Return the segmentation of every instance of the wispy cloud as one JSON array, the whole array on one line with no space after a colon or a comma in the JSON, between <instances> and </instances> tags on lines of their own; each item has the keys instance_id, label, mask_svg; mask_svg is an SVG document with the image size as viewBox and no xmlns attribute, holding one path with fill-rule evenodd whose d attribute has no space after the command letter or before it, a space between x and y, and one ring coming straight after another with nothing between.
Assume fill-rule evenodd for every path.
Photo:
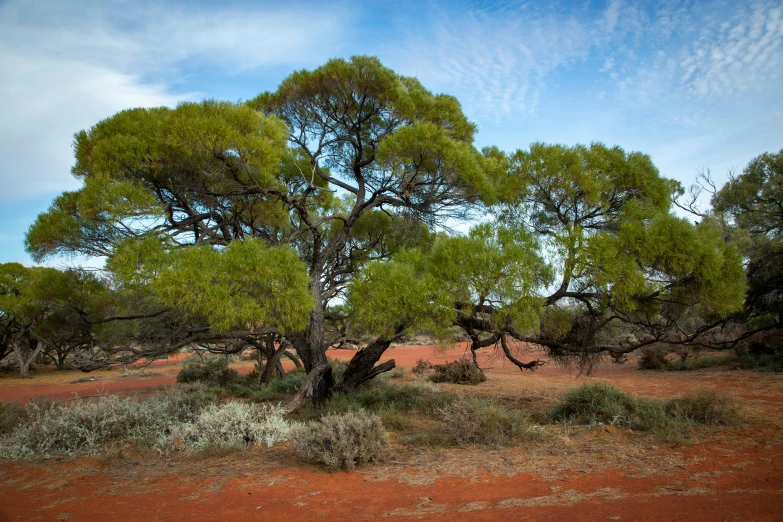
<instances>
[{"instance_id":1,"label":"wispy cloud","mask_svg":"<svg viewBox=\"0 0 783 522\"><path fill-rule=\"evenodd\" d=\"M783 9L780 4L757 4L740 10L729 20L715 23L711 26L705 27L699 39L685 51L680 63L682 88L689 94L702 99L718 99L744 92L762 91L780 81L780 72L783 67Z\"/></svg>"},{"instance_id":2,"label":"wispy cloud","mask_svg":"<svg viewBox=\"0 0 783 522\"><path fill-rule=\"evenodd\" d=\"M31 2L19 0L0 4L0 94L7 105L0 117L0 153L6 159L0 167L0 180L6 189L0 195L0 201L43 193L55 194L77 185L67 172L72 160L71 141L73 133L127 107L170 105L201 94L182 90L178 85L183 76L207 69L231 76L259 68L285 64L291 67L313 65L313 60L324 60L339 50L342 25L351 20L336 8L318 17L309 7L279 8L202 8L185 4L105 2Z\"/></svg>"},{"instance_id":3,"label":"wispy cloud","mask_svg":"<svg viewBox=\"0 0 783 522\"><path fill-rule=\"evenodd\" d=\"M466 11L442 11L436 13L428 31L410 31L401 47L396 43L387 52L393 65L419 77L429 86L457 95L471 114L500 115L511 112L534 110L545 84L547 73L554 68L586 57L592 44L590 29L573 16L557 16L503 4L499 6L480 5Z\"/></svg>"}]
</instances>

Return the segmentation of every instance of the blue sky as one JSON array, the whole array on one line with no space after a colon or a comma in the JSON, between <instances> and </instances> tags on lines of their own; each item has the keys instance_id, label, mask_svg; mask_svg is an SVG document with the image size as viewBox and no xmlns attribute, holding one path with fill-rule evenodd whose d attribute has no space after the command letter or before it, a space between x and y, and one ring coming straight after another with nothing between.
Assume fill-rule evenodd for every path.
<instances>
[{"instance_id":1,"label":"blue sky","mask_svg":"<svg viewBox=\"0 0 783 522\"><path fill-rule=\"evenodd\" d=\"M332 57L371 53L402 75L417 76L428 89L455 95L479 129L477 143L512 151L538 141L571 144L598 141L648 153L664 175L690 184L704 167L722 182L730 168L740 171L754 155L783 148L783 6L782 2L702 1L629 2L620 0L565 2L480 1L251 2L71 1L0 0L0 93L5 105L0 114L0 219L0 261L32 262L21 246L25 230L59 193L79 187L70 174L72 134L127 107L169 105L204 98L240 100L274 88L293 70L316 67Z\"/></svg>"}]
</instances>

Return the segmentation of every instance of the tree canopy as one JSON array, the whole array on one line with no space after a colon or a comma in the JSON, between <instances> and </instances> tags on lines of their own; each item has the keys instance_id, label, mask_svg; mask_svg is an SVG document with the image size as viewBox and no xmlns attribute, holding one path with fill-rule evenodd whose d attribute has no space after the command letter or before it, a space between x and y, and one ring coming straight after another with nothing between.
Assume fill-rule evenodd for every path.
<instances>
[{"instance_id":1,"label":"tree canopy","mask_svg":"<svg viewBox=\"0 0 783 522\"><path fill-rule=\"evenodd\" d=\"M560 356L629 351L654 342L696 343L703 322L741 309L745 286L740 253L709 219L696 226L670 212L677 184L661 176L647 155L601 144L568 146L540 144L508 154L492 146L480 151L473 144L476 129L453 96L428 92L416 79L396 74L371 56L331 60L319 68L294 72L275 90L238 104L211 100L169 108L129 109L76 134L74 175L83 182L80 190L64 193L30 226L25 246L37 261L60 255L106 256L109 276L105 286L123 299L120 317L145 319L141 323L124 322L119 336L104 346L109 363L122 351L136 358L194 343L223 343L221 351L236 351L249 344L267 355L267 366L275 363L284 349L294 348L310 375L308 385L316 401L328 398L334 385L349 390L395 365L393 361L375 366L388 345L416 327L444 336L451 326L462 328L476 350L499 342L510 359L506 337L538 343ZM372 334L376 339L357 353L340 383L334 380L325 350L353 332ZM447 234L449 224L481 217L490 219L465 235ZM767 199L766 181L759 181L756 193Z\"/></svg>"}]
</instances>

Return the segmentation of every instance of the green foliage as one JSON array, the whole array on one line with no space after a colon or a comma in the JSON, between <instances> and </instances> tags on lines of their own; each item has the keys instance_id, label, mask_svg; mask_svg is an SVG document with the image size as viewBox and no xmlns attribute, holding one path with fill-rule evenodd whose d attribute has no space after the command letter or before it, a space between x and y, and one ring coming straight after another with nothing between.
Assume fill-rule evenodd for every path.
<instances>
[{"instance_id":1,"label":"green foliage","mask_svg":"<svg viewBox=\"0 0 783 522\"><path fill-rule=\"evenodd\" d=\"M309 290L309 280L304 265L293 251L284 247L272 248L257 240L234 241L222 251L206 246L175 250L170 255L170 264L161 270L153 284L163 302L171 306L179 306L195 316L208 317L212 327L218 331L266 326L276 328L282 332L302 330L306 326L309 312L312 307L312 297Z\"/></svg>"},{"instance_id":2,"label":"green foliage","mask_svg":"<svg viewBox=\"0 0 783 522\"><path fill-rule=\"evenodd\" d=\"M670 351L666 348L661 346L653 345L642 349L638 364L640 369L645 370L664 370L668 362L667 355Z\"/></svg>"},{"instance_id":3,"label":"green foliage","mask_svg":"<svg viewBox=\"0 0 783 522\"><path fill-rule=\"evenodd\" d=\"M473 227L467 236L442 237L433 245L432 250L426 260L430 272L449 293L452 300L466 307L480 307L491 303L497 310L492 319L499 324L511 324L520 331L537 330L544 301L539 297L539 290L551 282L552 276L550 269L539 253L539 244L535 238L523 229L503 227L493 224L484 224Z\"/></svg>"},{"instance_id":4,"label":"green foliage","mask_svg":"<svg viewBox=\"0 0 783 522\"><path fill-rule=\"evenodd\" d=\"M418 253L410 251L395 261L370 263L362 273L352 283L349 290L349 305L352 315L358 326L371 333L380 336L392 336L398 333L416 328L425 328L445 335L445 330L452 323L454 314L452 302L439 281L422 270Z\"/></svg>"},{"instance_id":5,"label":"green foliage","mask_svg":"<svg viewBox=\"0 0 783 522\"><path fill-rule=\"evenodd\" d=\"M748 282L749 286L745 307L751 317L766 315L775 318L779 327L783 313L783 229L783 213L781 207L783 188L783 149L777 153L765 153L753 159L739 176L731 176L729 180L713 197L712 204L717 214L729 223L731 237L743 247L744 254L751 259L748 268Z\"/></svg>"},{"instance_id":6,"label":"green foliage","mask_svg":"<svg viewBox=\"0 0 783 522\"><path fill-rule=\"evenodd\" d=\"M712 203L715 211L729 214L739 228L748 230L753 236L783 239L783 215L780 210L781 193L783 195L783 149L777 153L765 153L754 158L746 167L741 175L731 178L713 198Z\"/></svg>"},{"instance_id":7,"label":"green foliage","mask_svg":"<svg viewBox=\"0 0 783 522\"><path fill-rule=\"evenodd\" d=\"M360 411L350 411L341 415L326 414L320 420L294 425L289 434L290 445L300 457L322 463L331 471L342 469L351 469L363 463L380 460L388 443L384 427L379 416Z\"/></svg>"},{"instance_id":8,"label":"green foliage","mask_svg":"<svg viewBox=\"0 0 783 522\"><path fill-rule=\"evenodd\" d=\"M534 440L540 436L540 432L536 429L529 419L517 411L510 410L498 404L478 398L469 397L454 402L438 411L440 417L446 422L449 432L456 442L461 445L470 443L491 445L495 446L508 444L521 439Z\"/></svg>"},{"instance_id":9,"label":"green foliage","mask_svg":"<svg viewBox=\"0 0 783 522\"><path fill-rule=\"evenodd\" d=\"M706 391L700 391L667 401L665 405L666 412L674 418L697 424L718 426L735 424L739 417L739 409L727 395Z\"/></svg>"},{"instance_id":10,"label":"green foliage","mask_svg":"<svg viewBox=\"0 0 783 522\"><path fill-rule=\"evenodd\" d=\"M10 402L0 401L0 437L4 437L9 435L21 424L27 420L27 410L22 406L15 402Z\"/></svg>"},{"instance_id":11,"label":"green foliage","mask_svg":"<svg viewBox=\"0 0 783 522\"><path fill-rule=\"evenodd\" d=\"M475 385L479 384L488 380L482 369L470 360L466 359L461 359L456 361L433 365L434 372L429 378L434 382L446 382L458 384Z\"/></svg>"}]
</instances>

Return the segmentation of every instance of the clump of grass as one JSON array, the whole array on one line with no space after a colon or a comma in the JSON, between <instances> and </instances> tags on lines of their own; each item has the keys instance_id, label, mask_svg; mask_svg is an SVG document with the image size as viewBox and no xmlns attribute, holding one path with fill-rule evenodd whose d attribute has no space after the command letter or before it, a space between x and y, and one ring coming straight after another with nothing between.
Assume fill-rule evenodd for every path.
<instances>
[{"instance_id":1,"label":"clump of grass","mask_svg":"<svg viewBox=\"0 0 783 522\"><path fill-rule=\"evenodd\" d=\"M614 426L625 426L639 430L649 430L669 441L679 442L687 439L692 428L698 425L720 425L731 424L737 419L738 410L729 398L708 392L701 392L666 401L640 398L622 391L604 383L591 383L569 391L562 402L549 411L549 419L553 422L569 422L586 425L608 424Z\"/></svg>"},{"instance_id":2,"label":"clump of grass","mask_svg":"<svg viewBox=\"0 0 783 522\"><path fill-rule=\"evenodd\" d=\"M740 416L738 407L728 396L705 391L701 391L667 401L664 406L667 413L672 417L697 424L718 426L723 425L730 425L736 423Z\"/></svg>"},{"instance_id":3,"label":"clump of grass","mask_svg":"<svg viewBox=\"0 0 783 522\"><path fill-rule=\"evenodd\" d=\"M363 463L380 460L388 443L384 427L379 416L361 410L347 412L343 414L331 414L323 416L320 420L294 425L289 432L289 440L293 449L300 457L324 464L328 470L351 469Z\"/></svg>"},{"instance_id":4,"label":"clump of grass","mask_svg":"<svg viewBox=\"0 0 783 522\"><path fill-rule=\"evenodd\" d=\"M434 382L447 382L459 384L475 385L486 381L487 379L483 371L474 363L467 359L461 359L456 361L439 364L433 366L434 374L429 378Z\"/></svg>"},{"instance_id":5,"label":"clump of grass","mask_svg":"<svg viewBox=\"0 0 783 522\"><path fill-rule=\"evenodd\" d=\"M449 405L438 410L439 416L446 422L448 431L455 441L459 444L467 444L471 443L491 445L504 445L519 439L534 439L540 434L529 418L517 411L509 410L493 402L471 397L453 402Z\"/></svg>"},{"instance_id":6,"label":"clump of grass","mask_svg":"<svg viewBox=\"0 0 783 522\"><path fill-rule=\"evenodd\" d=\"M783 372L783 350L778 353L754 355L750 354L738 355L728 359L727 364L731 367L739 369L743 369L766 372Z\"/></svg>"},{"instance_id":7,"label":"clump of grass","mask_svg":"<svg viewBox=\"0 0 783 522\"><path fill-rule=\"evenodd\" d=\"M405 377L406 373L406 369L403 367L397 367L389 373L391 379L401 379Z\"/></svg>"},{"instance_id":8,"label":"clump of grass","mask_svg":"<svg viewBox=\"0 0 783 522\"><path fill-rule=\"evenodd\" d=\"M295 393L300 389L303 382L306 377L306 373L304 368L294 368L286 373L283 379L277 379L271 382L268 386L274 393Z\"/></svg>"}]
</instances>

